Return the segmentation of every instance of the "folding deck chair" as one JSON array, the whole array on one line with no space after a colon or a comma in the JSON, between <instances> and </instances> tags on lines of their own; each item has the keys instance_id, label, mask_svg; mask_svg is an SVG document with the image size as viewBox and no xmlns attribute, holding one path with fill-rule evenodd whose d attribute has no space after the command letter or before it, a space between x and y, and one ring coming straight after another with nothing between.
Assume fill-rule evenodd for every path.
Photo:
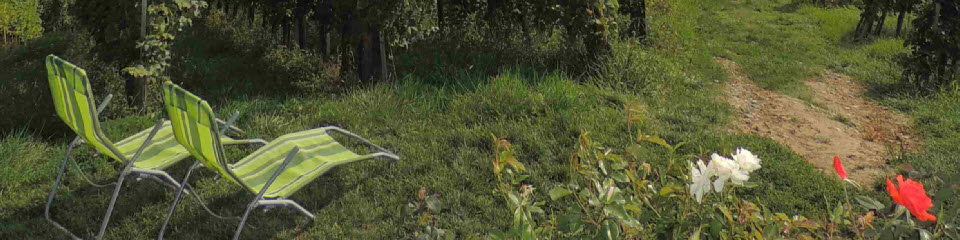
<instances>
[{"instance_id":1,"label":"folding deck chair","mask_svg":"<svg viewBox=\"0 0 960 240\"><path fill-rule=\"evenodd\" d=\"M163 86L165 108L172 124L175 139L208 169L237 184L256 196L248 206L232 239L238 239L251 210L257 207L289 207L313 220L314 215L297 203L287 198L294 193L334 167L341 165L368 159L385 159L394 162L400 159L397 155L358 136L341 128L330 126L283 135L233 164L228 163L222 151L218 128L214 122L215 116L209 104L195 95L168 81ZM347 149L327 133L334 132L358 140L375 152L370 154L360 155ZM168 222L176 207L177 201L173 202L160 233L161 238ZM185 179L189 177L189 171Z\"/></svg>"},{"instance_id":2,"label":"folding deck chair","mask_svg":"<svg viewBox=\"0 0 960 240\"><path fill-rule=\"evenodd\" d=\"M131 175L138 178L149 178L178 189L186 187L162 170L191 155L174 140L170 122L161 120L153 126L125 139L114 143L102 132L98 116L113 96L109 94L98 107L94 108L93 94L85 71L78 67L53 55L48 55L45 60L49 83L57 115L78 135L69 145L47 200L43 216L53 225L68 234L74 239L81 239L53 220L50 214L51 205L73 149L82 143L86 143L92 147L100 154L105 155L125 165L116 182L104 185L95 184L84 177L91 184L98 187L116 185L96 238L102 238L111 216L112 211L125 177ZM261 139L235 140L226 136L218 141L227 144L245 144L252 143L267 144ZM236 117L236 113L233 120L224 127L242 132L238 128L230 126ZM218 123L224 124L223 120L217 120Z\"/></svg>"}]
</instances>

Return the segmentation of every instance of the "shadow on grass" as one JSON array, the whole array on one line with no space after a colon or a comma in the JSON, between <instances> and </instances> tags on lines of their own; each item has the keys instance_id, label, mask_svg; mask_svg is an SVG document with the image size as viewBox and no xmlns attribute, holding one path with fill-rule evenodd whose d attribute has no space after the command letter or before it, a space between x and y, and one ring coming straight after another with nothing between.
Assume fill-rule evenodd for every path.
<instances>
[{"instance_id":1,"label":"shadow on grass","mask_svg":"<svg viewBox=\"0 0 960 240\"><path fill-rule=\"evenodd\" d=\"M804 2L799 0L795 0L790 3L785 4L778 7L772 8L776 11L783 13L793 13L799 10L804 3L802 3Z\"/></svg>"},{"instance_id":2,"label":"shadow on grass","mask_svg":"<svg viewBox=\"0 0 960 240\"><path fill-rule=\"evenodd\" d=\"M233 235L239 224L237 220L220 220L204 212L192 197L181 202L171 222L165 235L172 239L203 239L218 236L228 237ZM241 235L241 239L270 239L290 233L297 235L304 233L318 222L312 222L298 212L291 209L281 208L266 210L258 208L251 211ZM337 199L347 190L358 186L345 187L340 180L325 174L293 196L293 200L300 204L309 211L314 213L326 207ZM236 191L228 195L203 199L213 212L225 217L242 217L247 205L256 195L245 191ZM182 211L187 211L193 214L187 215ZM220 180L217 184L225 184ZM326 184L318 186L321 182ZM155 227L159 232L159 226Z\"/></svg>"},{"instance_id":3,"label":"shadow on grass","mask_svg":"<svg viewBox=\"0 0 960 240\"><path fill-rule=\"evenodd\" d=\"M150 180L138 181L133 178L127 178L117 200L106 234L105 239L131 239L156 238L168 209L176 193L173 189ZM93 238L99 228L114 187L98 188L83 183L81 187L59 190L51 208L52 218L83 239ZM165 235L169 239L193 239L228 238L234 234L239 221L218 219L208 214L201 208L193 197L187 197L181 201ZM261 208L252 211L242 234L242 239L268 239L291 234L300 235L319 223L310 221L297 212L282 207L265 212ZM57 229L43 218L46 197L45 193L42 198L35 199L36 204L19 209L12 210L9 216L0 220L0 239L67 239L68 235ZM291 197L310 211L316 213L342 196L344 192L357 187L359 183L352 186L344 186L341 180L335 177L334 170L320 178ZM226 217L240 217L255 195L244 191L233 191L227 195L213 196L202 199L213 212ZM224 180L216 180L215 185L226 184ZM232 190L241 190L237 186ZM204 192L202 187L197 191Z\"/></svg>"}]
</instances>

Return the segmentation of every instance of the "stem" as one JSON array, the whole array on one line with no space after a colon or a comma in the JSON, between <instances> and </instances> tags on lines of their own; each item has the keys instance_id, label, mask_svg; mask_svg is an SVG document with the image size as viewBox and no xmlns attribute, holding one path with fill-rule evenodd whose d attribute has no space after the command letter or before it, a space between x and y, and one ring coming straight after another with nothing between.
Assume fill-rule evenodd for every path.
<instances>
[{"instance_id":1,"label":"stem","mask_svg":"<svg viewBox=\"0 0 960 240\"><path fill-rule=\"evenodd\" d=\"M846 185L848 184L843 184L843 187L845 199L847 205L849 206L850 204L849 197L847 192L847 188Z\"/></svg>"}]
</instances>

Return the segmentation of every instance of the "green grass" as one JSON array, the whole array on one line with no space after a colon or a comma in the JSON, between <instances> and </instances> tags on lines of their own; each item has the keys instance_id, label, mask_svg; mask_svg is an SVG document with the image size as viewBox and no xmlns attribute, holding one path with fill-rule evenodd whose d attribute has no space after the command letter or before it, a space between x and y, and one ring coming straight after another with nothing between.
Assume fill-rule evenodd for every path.
<instances>
[{"instance_id":1,"label":"green grass","mask_svg":"<svg viewBox=\"0 0 960 240\"><path fill-rule=\"evenodd\" d=\"M396 85L359 90L337 98L303 99L252 99L215 107L224 115L235 110L243 112L240 123L251 135L271 138L284 133L328 125L342 126L396 151L403 159L396 164L369 162L346 166L327 174L293 197L318 215L317 222L306 230L307 236L356 238L391 236L409 231L412 222L399 217L400 207L413 199L420 186L441 195L446 211L438 216L444 222L443 226L462 234L481 234L506 227L510 221L510 214L490 192L495 186L489 163L492 154L491 135L505 136L517 147L520 159L532 169L531 184L545 188L566 178L568 158L580 129L593 132L594 139L610 146L625 146L632 138L627 132L621 102L632 99L649 102L657 121L647 126L649 132L657 132L673 142L682 140L690 143L683 152L703 155L712 150L731 151L740 145L753 149L765 159L765 168L759 172L761 187L745 194L760 197L773 208L791 212L814 213L822 194L810 194L805 201L792 192L798 189L837 196L837 184L821 177L792 153L770 141L752 137L721 134L723 107L708 93L671 88L675 92L655 101L588 84L578 84L560 74L550 74L537 78L524 78L515 73L508 72L488 79L472 90L452 90L419 83L411 77ZM58 236L39 217L21 216L25 213L37 213L61 152L21 147L25 144L37 144L52 149L62 149L62 145L44 145L14 134L3 143L5 149L31 152L14 154L12 161L47 166L38 172L3 176L15 179L37 178L15 189L36 189L40 191L18 194L31 204L5 204L3 218L11 219L7 234L26 233L36 237ZM153 182L131 182L120 199L117 222L111 229L111 238L153 235L173 194ZM72 176L54 215L72 229L91 229L107 200L106 191L88 188ZM171 235L183 237L230 234L232 223L214 220L202 214L195 202L186 201L172 222L175 228ZM214 207L215 211L238 215L250 196L238 187L212 178L210 173L204 173L197 184L201 193ZM246 231L252 238L276 237L289 238L304 221L288 212L275 211L265 215L257 214L252 223L258 229ZM150 122L144 117L105 122L111 136L121 136L135 132L131 125L149 126ZM101 182L116 173L101 159L88 154L80 154L79 161L88 166L85 170L108 169L95 175ZM649 145L639 152L656 165L660 149ZM824 190L811 183L834 186ZM242 155L237 151L232 151L234 159ZM175 174L182 174L182 169L174 169Z\"/></svg>"},{"instance_id":2,"label":"green grass","mask_svg":"<svg viewBox=\"0 0 960 240\"><path fill-rule=\"evenodd\" d=\"M720 21L719 27L712 30L710 35L718 35L717 42L713 44L719 55L728 57L740 64L744 72L761 86L803 98L807 94L801 82L826 69L851 76L868 89L864 94L889 108L908 114L914 121L913 138L922 142L916 151L893 157L890 166L897 169L907 166L917 171L901 171L905 176L923 182L934 195L942 182L959 174L955 167L960 161L957 154L960 149L960 135L956 126L960 125L959 95L954 92L943 92L924 97L911 91L899 81L902 69L896 60L910 51L903 46L903 40L895 37L896 18L892 15L886 19L885 27L880 37L861 42L852 41L851 33L859 20L859 11L851 8L820 8L809 5L798 4L783 0L768 1L743 1L719 4L718 11L714 11ZM910 30L912 17L908 16L904 26L906 35ZM955 197L946 203L955 205L959 200ZM882 191L882 183L878 182L875 190Z\"/></svg>"},{"instance_id":3,"label":"green grass","mask_svg":"<svg viewBox=\"0 0 960 240\"><path fill-rule=\"evenodd\" d=\"M844 36L858 13L851 9L819 9L803 5L781 12L786 1L748 1L741 3L704 3L700 1L665 1L651 7L652 46L639 46L625 42L614 43L617 53L592 71L592 78L555 64L561 59L552 35L534 39L543 43L538 49L508 55L510 46L488 53L473 48L427 53L409 50L399 57L397 82L329 94L287 92L287 85L266 89L289 75L309 84L324 80L320 77L298 75L304 69L284 67L314 60L319 57L251 47L245 33L212 35L210 40L188 34L176 45L183 58L171 74L200 96L209 96L222 118L240 110L239 125L252 136L270 139L285 133L329 125L339 125L397 152L403 159L397 163L367 162L345 166L328 173L292 197L318 216L313 224L288 211L255 212L244 235L248 239L307 237L353 239L402 237L413 231L415 220L402 218L401 207L414 199L420 186L440 195L445 210L438 215L443 227L463 236L482 236L494 229L505 229L513 219L504 202L492 193L496 180L490 168L493 135L506 137L516 148L520 160L531 170L530 182L543 192L567 178L567 160L581 131L590 131L593 140L620 151L634 140L627 130L623 103L636 101L646 105L651 121L639 127L646 133L659 135L671 143L688 142L679 153L705 156L714 151L729 153L742 146L761 156L764 165L751 179L758 188L738 190L744 199L755 199L775 211L817 217L824 215L824 200L835 201L841 197L840 182L813 169L789 149L764 138L726 133L731 120L729 107L720 100L720 86L726 76L713 61L713 56L730 57L760 86L803 97L802 81L826 68L853 76L871 87L871 96L926 123L917 130L934 149L903 159L924 171L949 172L960 138L953 126L960 124L960 115L938 113L955 109L957 96L946 95L926 100L896 94L892 86L899 69L890 58L904 52L900 39L883 38L866 44L847 44ZM63 238L41 218L43 203L66 144L63 138L41 139L23 131L6 135L0 145L0 165L17 167L0 170L0 238ZM174 192L150 181L131 181L122 193L108 239L149 238L155 236ZM109 191L84 185L76 174L69 174L54 209L54 217L76 232L92 236L108 200ZM220 221L204 214L196 202L186 199L176 213L168 237L187 239L231 235L236 222ZM213 178L214 173L201 171L194 183L215 212L237 216L252 196L231 183ZM119 167L81 147L76 159L99 182L109 181ZM106 133L116 139L131 134L163 115L146 115L105 121ZM633 152L655 166L665 166L660 147L643 145ZM235 160L253 149L229 148L229 156ZM172 176L182 176L186 163L171 168ZM562 206L546 205L547 212L561 212Z\"/></svg>"}]
</instances>

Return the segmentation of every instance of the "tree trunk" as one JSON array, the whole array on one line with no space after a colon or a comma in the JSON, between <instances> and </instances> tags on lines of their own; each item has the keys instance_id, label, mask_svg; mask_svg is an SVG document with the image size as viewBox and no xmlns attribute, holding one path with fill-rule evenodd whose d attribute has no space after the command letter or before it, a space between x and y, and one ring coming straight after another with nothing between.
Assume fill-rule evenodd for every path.
<instances>
[{"instance_id":1,"label":"tree trunk","mask_svg":"<svg viewBox=\"0 0 960 240\"><path fill-rule=\"evenodd\" d=\"M238 3L234 3L230 5L232 5L232 9L230 9L230 18L232 19L236 19L241 9L241 5Z\"/></svg>"},{"instance_id":2,"label":"tree trunk","mask_svg":"<svg viewBox=\"0 0 960 240\"><path fill-rule=\"evenodd\" d=\"M903 9L899 14L897 25L896 36L900 38L906 11L906 9Z\"/></svg>"},{"instance_id":3,"label":"tree trunk","mask_svg":"<svg viewBox=\"0 0 960 240\"><path fill-rule=\"evenodd\" d=\"M230 18L231 14L230 4L225 1L223 9L224 15L228 20Z\"/></svg>"},{"instance_id":4,"label":"tree trunk","mask_svg":"<svg viewBox=\"0 0 960 240\"><path fill-rule=\"evenodd\" d=\"M127 102L129 106L139 110L142 110L146 105L146 101L147 79L134 77L127 74L125 81L125 93L127 97ZM141 19L140 17L141 23L140 34L141 39L145 39L147 34L148 18L147 10L148 6L148 0L141 0Z\"/></svg>"},{"instance_id":5,"label":"tree trunk","mask_svg":"<svg viewBox=\"0 0 960 240\"><path fill-rule=\"evenodd\" d=\"M289 47L290 42L291 38L290 34L291 32L291 22L289 18L290 17L283 16L285 17L281 17L281 39L282 45Z\"/></svg>"},{"instance_id":6,"label":"tree trunk","mask_svg":"<svg viewBox=\"0 0 960 240\"><path fill-rule=\"evenodd\" d=\"M307 49L307 37L306 24L307 4L310 2L303 0L298 1L298 2L294 12L295 27L296 35L295 33L297 45L300 49Z\"/></svg>"},{"instance_id":7,"label":"tree trunk","mask_svg":"<svg viewBox=\"0 0 960 240\"><path fill-rule=\"evenodd\" d=\"M438 29L442 31L444 27L443 24L444 24L443 17L443 6L442 1L444 0L436 0L437 19L437 23Z\"/></svg>"},{"instance_id":8,"label":"tree trunk","mask_svg":"<svg viewBox=\"0 0 960 240\"><path fill-rule=\"evenodd\" d=\"M254 27L255 15L255 3L250 3L247 14L248 26L249 28L253 28Z\"/></svg>"},{"instance_id":9,"label":"tree trunk","mask_svg":"<svg viewBox=\"0 0 960 240\"><path fill-rule=\"evenodd\" d=\"M127 99L128 105L138 110L143 110L146 105L147 79L134 77L127 74L126 77L125 92Z\"/></svg>"},{"instance_id":10,"label":"tree trunk","mask_svg":"<svg viewBox=\"0 0 960 240\"><path fill-rule=\"evenodd\" d=\"M860 14L860 22L857 22L857 28L853 29L853 38L855 39L860 38L860 31L864 30L863 29L863 26L866 21L866 15L862 14Z\"/></svg>"},{"instance_id":11,"label":"tree trunk","mask_svg":"<svg viewBox=\"0 0 960 240\"><path fill-rule=\"evenodd\" d=\"M631 6L628 13L631 17L631 21L626 35L632 38L642 39L646 38L647 32L646 22L645 1L647 0L636 0L630 5L636 4L635 6Z\"/></svg>"},{"instance_id":12,"label":"tree trunk","mask_svg":"<svg viewBox=\"0 0 960 240\"><path fill-rule=\"evenodd\" d=\"M352 70L354 66L354 61L350 60L348 49L354 42L359 42L355 40L358 30L358 20L350 13L342 13L343 22L340 28L340 65L341 63L340 71L344 72ZM346 74L341 74L341 76L349 76ZM353 54L355 55L360 54L355 52Z\"/></svg>"},{"instance_id":13,"label":"tree trunk","mask_svg":"<svg viewBox=\"0 0 960 240\"><path fill-rule=\"evenodd\" d=\"M268 18L269 19L270 17L269 12L264 9L261 9L261 28L266 31L269 30L270 26Z\"/></svg>"},{"instance_id":14,"label":"tree trunk","mask_svg":"<svg viewBox=\"0 0 960 240\"><path fill-rule=\"evenodd\" d=\"M874 14L871 14L867 16L867 17L864 21L865 26L860 30L864 30L859 34L859 37L867 37L873 31L873 27L876 20Z\"/></svg>"},{"instance_id":15,"label":"tree trunk","mask_svg":"<svg viewBox=\"0 0 960 240\"><path fill-rule=\"evenodd\" d=\"M887 15L887 11L883 11L883 12L880 18L879 19L878 26L876 30L875 35L879 36L882 32L883 28L885 24L885 20Z\"/></svg>"},{"instance_id":16,"label":"tree trunk","mask_svg":"<svg viewBox=\"0 0 960 240\"><path fill-rule=\"evenodd\" d=\"M296 21L297 43L298 47L302 49L306 49L308 48L307 43L307 35L305 17L304 15L301 15L297 17Z\"/></svg>"},{"instance_id":17,"label":"tree trunk","mask_svg":"<svg viewBox=\"0 0 960 240\"><path fill-rule=\"evenodd\" d=\"M325 7L325 5L321 5L320 9L317 11L316 16L317 24L319 31L319 35L317 43L319 48L320 54L325 57L328 57L330 53L330 34L332 27L332 10Z\"/></svg>"},{"instance_id":18,"label":"tree trunk","mask_svg":"<svg viewBox=\"0 0 960 240\"><path fill-rule=\"evenodd\" d=\"M358 75L361 82L389 82L389 77L386 62L385 48L382 37L377 26L368 24L362 24L360 40L357 45L357 57Z\"/></svg>"},{"instance_id":19,"label":"tree trunk","mask_svg":"<svg viewBox=\"0 0 960 240\"><path fill-rule=\"evenodd\" d=\"M501 0L488 0L487 3L487 11L485 16L485 20L489 23L493 23L496 19L496 11L500 4Z\"/></svg>"}]
</instances>

